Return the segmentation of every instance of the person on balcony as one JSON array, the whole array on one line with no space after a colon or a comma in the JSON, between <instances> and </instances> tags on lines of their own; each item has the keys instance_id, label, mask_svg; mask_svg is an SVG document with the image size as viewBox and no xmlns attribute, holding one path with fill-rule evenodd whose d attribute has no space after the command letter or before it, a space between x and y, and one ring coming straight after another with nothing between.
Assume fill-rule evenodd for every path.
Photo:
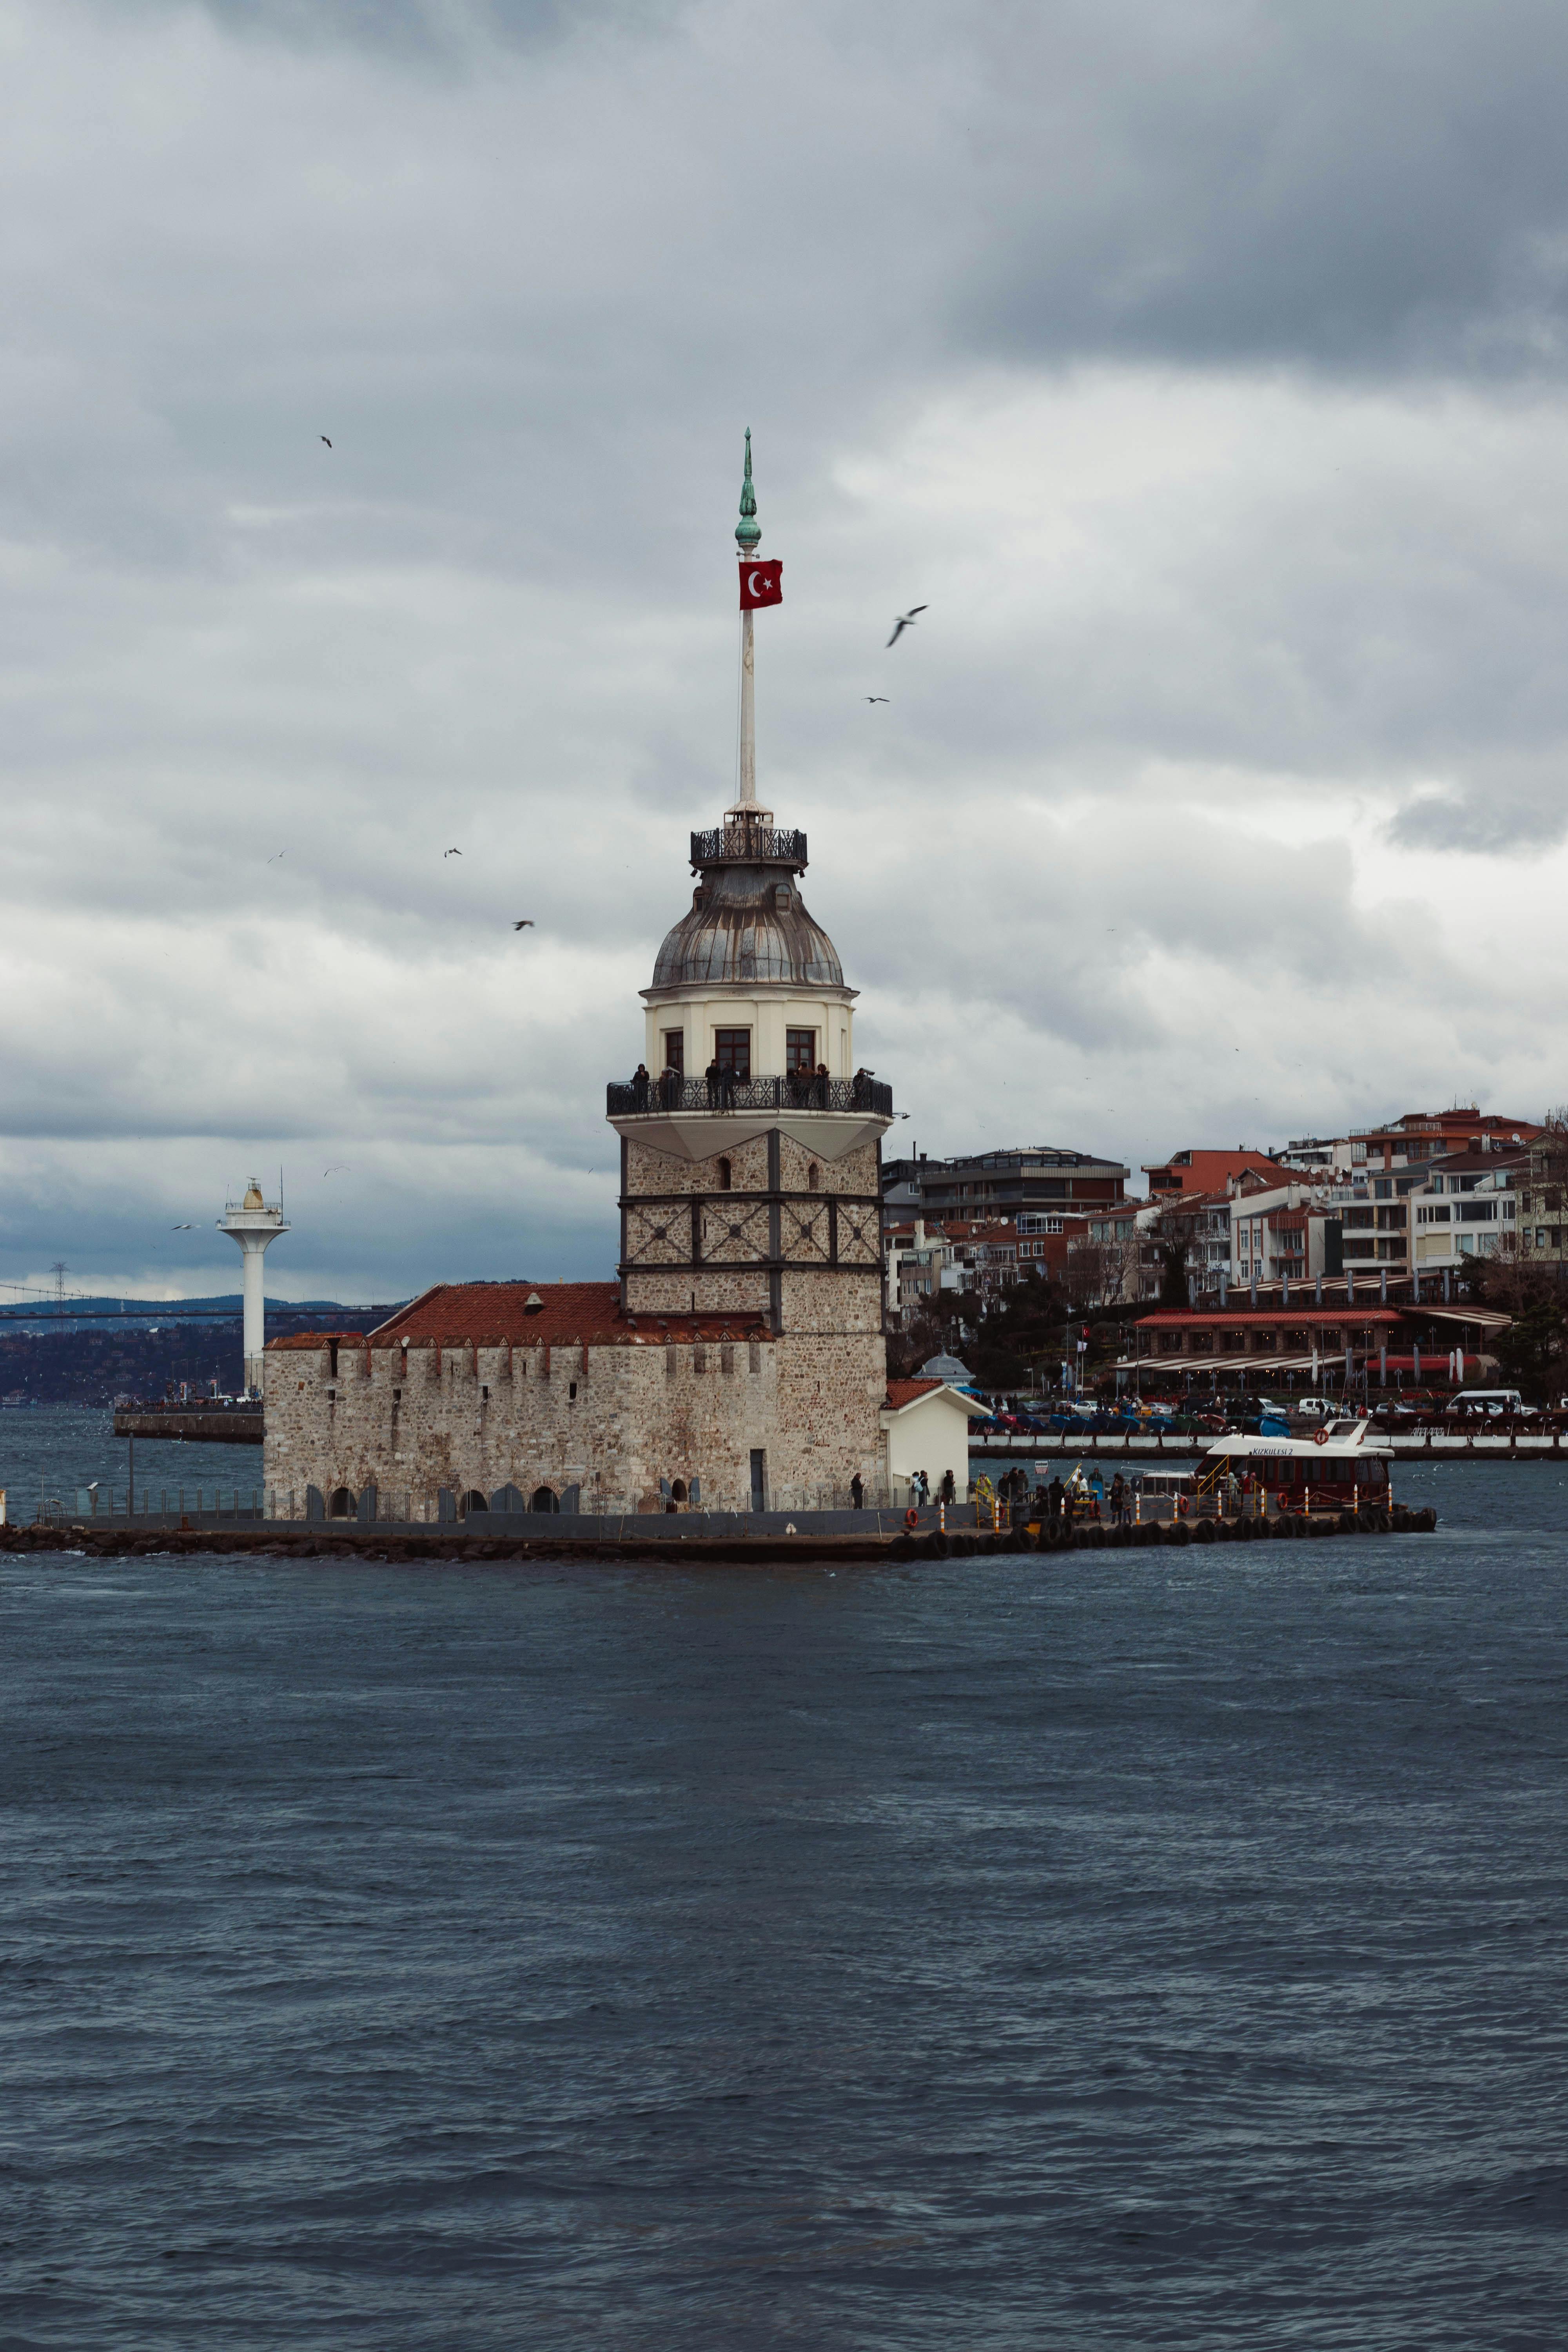
<instances>
[{"instance_id":1,"label":"person on balcony","mask_svg":"<svg viewBox=\"0 0 1568 2352\"><path fill-rule=\"evenodd\" d=\"M825 1110L827 1107L830 1074L826 1062L820 1062L816 1068L816 1096L817 1106Z\"/></svg>"},{"instance_id":2,"label":"person on balcony","mask_svg":"<svg viewBox=\"0 0 1568 2352\"><path fill-rule=\"evenodd\" d=\"M646 1066L640 1062L633 1076L632 1085L635 1109L645 1112L649 1107L652 1082Z\"/></svg>"},{"instance_id":3,"label":"person on balcony","mask_svg":"<svg viewBox=\"0 0 1568 2352\"><path fill-rule=\"evenodd\" d=\"M661 1075L660 1087L662 1107L668 1111L672 1111L679 1108L683 1080L680 1074L671 1066L667 1066Z\"/></svg>"},{"instance_id":4,"label":"person on balcony","mask_svg":"<svg viewBox=\"0 0 1568 2352\"><path fill-rule=\"evenodd\" d=\"M721 1101L723 1075L716 1055L707 1066L705 1073L708 1097L708 1106L710 1110L719 1109Z\"/></svg>"},{"instance_id":5,"label":"person on balcony","mask_svg":"<svg viewBox=\"0 0 1568 2352\"><path fill-rule=\"evenodd\" d=\"M856 1109L865 1109L869 1102L870 1072L863 1066L857 1070L852 1085L852 1108Z\"/></svg>"}]
</instances>

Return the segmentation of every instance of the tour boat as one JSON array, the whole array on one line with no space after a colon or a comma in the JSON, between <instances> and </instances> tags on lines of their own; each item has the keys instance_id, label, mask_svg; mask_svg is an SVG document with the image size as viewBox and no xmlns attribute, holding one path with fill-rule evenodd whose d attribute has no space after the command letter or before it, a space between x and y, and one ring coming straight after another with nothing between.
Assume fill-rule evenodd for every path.
<instances>
[{"instance_id":1,"label":"tour boat","mask_svg":"<svg viewBox=\"0 0 1568 2352\"><path fill-rule=\"evenodd\" d=\"M1250 1479L1288 1506L1298 1507L1310 1496L1320 1502L1386 1501L1393 1446L1375 1436L1370 1423L1363 1418L1328 1421L1310 1435L1302 1438L1236 1433L1214 1440L1196 1474L1201 1487L1218 1478Z\"/></svg>"}]
</instances>

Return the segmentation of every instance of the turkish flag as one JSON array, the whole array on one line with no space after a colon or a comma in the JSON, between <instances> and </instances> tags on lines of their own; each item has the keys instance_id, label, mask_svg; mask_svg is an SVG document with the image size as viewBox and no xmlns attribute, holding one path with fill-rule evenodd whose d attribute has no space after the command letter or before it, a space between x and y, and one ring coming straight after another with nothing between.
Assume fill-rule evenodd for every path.
<instances>
[{"instance_id":1,"label":"turkish flag","mask_svg":"<svg viewBox=\"0 0 1568 2352\"><path fill-rule=\"evenodd\" d=\"M740 609L743 611L782 604L782 559L742 561L740 567Z\"/></svg>"}]
</instances>

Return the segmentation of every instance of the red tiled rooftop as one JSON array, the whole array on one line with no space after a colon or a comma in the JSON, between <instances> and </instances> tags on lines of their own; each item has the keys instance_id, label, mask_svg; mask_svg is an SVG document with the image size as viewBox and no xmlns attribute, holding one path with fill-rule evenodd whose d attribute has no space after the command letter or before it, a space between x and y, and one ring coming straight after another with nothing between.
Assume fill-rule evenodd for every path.
<instances>
[{"instance_id":1,"label":"red tiled rooftop","mask_svg":"<svg viewBox=\"0 0 1568 2352\"><path fill-rule=\"evenodd\" d=\"M889 1381L887 1389L887 1406L897 1412L922 1396L931 1392L948 1384L934 1379L911 1379Z\"/></svg>"},{"instance_id":2,"label":"red tiled rooftop","mask_svg":"<svg viewBox=\"0 0 1568 2352\"><path fill-rule=\"evenodd\" d=\"M366 1338L362 1333L321 1331L293 1335L270 1341L268 1352L315 1349L334 1339L341 1344L382 1349L410 1346L503 1345L605 1346L701 1342L769 1336L767 1318L760 1310L716 1314L657 1314L622 1310L618 1284L521 1282L437 1285Z\"/></svg>"}]
</instances>

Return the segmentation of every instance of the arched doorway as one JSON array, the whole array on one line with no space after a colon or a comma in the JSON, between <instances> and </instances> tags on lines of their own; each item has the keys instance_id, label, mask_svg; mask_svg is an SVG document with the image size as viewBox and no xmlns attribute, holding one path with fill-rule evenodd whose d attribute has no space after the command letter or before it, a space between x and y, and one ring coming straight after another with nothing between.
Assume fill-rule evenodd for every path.
<instances>
[{"instance_id":1,"label":"arched doorway","mask_svg":"<svg viewBox=\"0 0 1568 2352\"><path fill-rule=\"evenodd\" d=\"M557 1512L560 1507L558 1498L554 1491L546 1486L541 1486L532 1495L529 1507L531 1512Z\"/></svg>"},{"instance_id":2,"label":"arched doorway","mask_svg":"<svg viewBox=\"0 0 1568 2352\"><path fill-rule=\"evenodd\" d=\"M353 1492L344 1486L332 1491L328 1507L329 1516L339 1518L352 1518L357 1516L356 1499Z\"/></svg>"},{"instance_id":3,"label":"arched doorway","mask_svg":"<svg viewBox=\"0 0 1568 2352\"><path fill-rule=\"evenodd\" d=\"M684 1503L688 1497L688 1490L685 1481L676 1477L671 1483L670 1491L671 1500L677 1504Z\"/></svg>"},{"instance_id":4,"label":"arched doorway","mask_svg":"<svg viewBox=\"0 0 1568 2352\"><path fill-rule=\"evenodd\" d=\"M460 1509L464 1516L476 1512L485 1512L489 1507L487 1498L483 1492L478 1489L466 1491L461 1497Z\"/></svg>"}]
</instances>

